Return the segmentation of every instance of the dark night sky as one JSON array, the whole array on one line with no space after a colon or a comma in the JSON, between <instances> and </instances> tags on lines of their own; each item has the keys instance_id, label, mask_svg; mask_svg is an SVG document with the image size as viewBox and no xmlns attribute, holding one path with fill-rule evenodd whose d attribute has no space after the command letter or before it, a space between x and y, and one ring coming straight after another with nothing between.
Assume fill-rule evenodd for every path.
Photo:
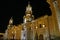
<instances>
[{"instance_id":1,"label":"dark night sky","mask_svg":"<svg viewBox=\"0 0 60 40\"><path fill-rule=\"evenodd\" d=\"M27 6L28 2L28 0L14 0L13 1L11 0L6 1L6 0L3 1L4 0L0 1L0 32L4 32L6 30L9 20L11 17L12 16L13 16L14 22L15 25L19 24L23 21L23 17L25 13L25 7ZM39 0L41 1L37 0L31 0L33 1L30 0L30 4L31 4L33 10L33 14L35 17L35 19L41 16L46 15L51 15L51 11L49 7L50 5L45 1L47 0Z\"/></svg>"}]
</instances>

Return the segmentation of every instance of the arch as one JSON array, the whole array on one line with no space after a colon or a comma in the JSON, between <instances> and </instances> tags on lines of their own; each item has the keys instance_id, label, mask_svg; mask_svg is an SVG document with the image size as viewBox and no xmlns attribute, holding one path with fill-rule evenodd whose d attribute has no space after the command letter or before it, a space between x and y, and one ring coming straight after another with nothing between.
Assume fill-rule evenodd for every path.
<instances>
[{"instance_id":1,"label":"arch","mask_svg":"<svg viewBox=\"0 0 60 40\"><path fill-rule=\"evenodd\" d=\"M39 40L45 40L43 38L43 34L40 34L39 36Z\"/></svg>"}]
</instances>

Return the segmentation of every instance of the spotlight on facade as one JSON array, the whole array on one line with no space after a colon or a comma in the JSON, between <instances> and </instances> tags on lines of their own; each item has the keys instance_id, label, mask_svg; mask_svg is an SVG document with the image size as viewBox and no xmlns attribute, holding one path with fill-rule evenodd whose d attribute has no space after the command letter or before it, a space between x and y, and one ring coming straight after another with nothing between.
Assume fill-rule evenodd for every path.
<instances>
[{"instance_id":1,"label":"spotlight on facade","mask_svg":"<svg viewBox=\"0 0 60 40\"><path fill-rule=\"evenodd\" d=\"M42 27L45 28L46 26L47 25L43 24Z\"/></svg>"}]
</instances>

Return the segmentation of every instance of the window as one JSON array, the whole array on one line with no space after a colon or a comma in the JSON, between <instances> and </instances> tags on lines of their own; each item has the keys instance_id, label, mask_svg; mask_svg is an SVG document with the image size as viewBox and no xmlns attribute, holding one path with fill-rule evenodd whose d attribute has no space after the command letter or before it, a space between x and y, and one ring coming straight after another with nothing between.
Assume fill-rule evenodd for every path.
<instances>
[{"instance_id":1,"label":"window","mask_svg":"<svg viewBox=\"0 0 60 40\"><path fill-rule=\"evenodd\" d=\"M41 23L39 28L43 28L42 27Z\"/></svg>"}]
</instances>

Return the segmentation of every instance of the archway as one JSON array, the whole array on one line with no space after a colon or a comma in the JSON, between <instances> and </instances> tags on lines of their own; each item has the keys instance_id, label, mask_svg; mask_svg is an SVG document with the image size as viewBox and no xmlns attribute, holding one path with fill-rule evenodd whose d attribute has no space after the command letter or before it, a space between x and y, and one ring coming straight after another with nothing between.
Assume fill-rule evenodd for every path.
<instances>
[{"instance_id":1,"label":"archway","mask_svg":"<svg viewBox=\"0 0 60 40\"><path fill-rule=\"evenodd\" d=\"M39 40L45 40L43 38L43 34L40 34L39 36Z\"/></svg>"}]
</instances>

